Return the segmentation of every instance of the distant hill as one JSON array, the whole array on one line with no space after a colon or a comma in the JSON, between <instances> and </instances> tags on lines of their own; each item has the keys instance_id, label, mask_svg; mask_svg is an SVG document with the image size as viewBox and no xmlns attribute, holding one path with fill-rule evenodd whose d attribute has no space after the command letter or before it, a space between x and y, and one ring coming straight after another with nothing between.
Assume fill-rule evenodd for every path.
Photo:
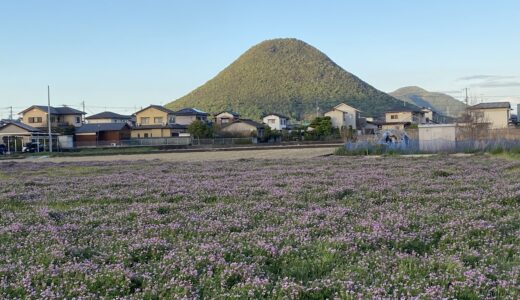
<instances>
[{"instance_id":1,"label":"distant hill","mask_svg":"<svg viewBox=\"0 0 520 300\"><path fill-rule=\"evenodd\" d=\"M295 39L276 39L265 41L252 47L215 77L188 94L166 105L168 108L175 109L186 107L195 107L213 113L229 109L239 112L244 117L259 119L263 113L276 112L287 115L294 119L310 118L316 114L316 104L322 114L339 103L344 102L360 110L367 116L379 116L386 110L394 107L402 102L376 89L334 63L331 59L317 49L302 41Z\"/></svg>"},{"instance_id":2,"label":"distant hill","mask_svg":"<svg viewBox=\"0 0 520 300\"><path fill-rule=\"evenodd\" d=\"M466 110L466 105L462 102L446 94L435 92L430 92L419 87L415 86L410 86L401 88L389 94L408 103L414 104L421 107L429 107L443 115L451 117L458 117Z\"/></svg>"}]
</instances>

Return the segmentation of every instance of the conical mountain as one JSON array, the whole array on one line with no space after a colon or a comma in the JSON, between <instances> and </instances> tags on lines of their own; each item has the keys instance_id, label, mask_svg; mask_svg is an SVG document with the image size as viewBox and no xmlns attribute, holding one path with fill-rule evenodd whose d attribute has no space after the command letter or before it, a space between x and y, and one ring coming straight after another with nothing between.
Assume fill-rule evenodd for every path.
<instances>
[{"instance_id":1,"label":"conical mountain","mask_svg":"<svg viewBox=\"0 0 520 300\"><path fill-rule=\"evenodd\" d=\"M396 98L421 107L429 107L443 115L451 117L458 117L466 110L466 105L462 102L446 94L437 92L430 92L422 88L415 86L409 86L398 89L390 94Z\"/></svg>"},{"instance_id":2,"label":"conical mountain","mask_svg":"<svg viewBox=\"0 0 520 300\"><path fill-rule=\"evenodd\" d=\"M331 59L317 49L302 41L295 39L276 39L265 41L252 47L215 77L183 97L166 105L168 108L175 109L186 107L195 107L213 113L225 110L233 110L238 112L244 117L259 119L262 114L268 112L275 112L287 115L294 119L315 116L317 105L322 114L339 103L344 102L360 110L367 116L379 116L386 110L394 107L402 102L376 89L334 63Z\"/></svg>"}]
</instances>

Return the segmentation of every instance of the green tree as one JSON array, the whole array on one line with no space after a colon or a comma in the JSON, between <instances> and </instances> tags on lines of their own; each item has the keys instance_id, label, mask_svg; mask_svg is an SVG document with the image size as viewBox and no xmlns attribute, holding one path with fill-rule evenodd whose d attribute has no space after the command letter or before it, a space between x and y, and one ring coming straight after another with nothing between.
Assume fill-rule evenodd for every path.
<instances>
[{"instance_id":1,"label":"green tree","mask_svg":"<svg viewBox=\"0 0 520 300\"><path fill-rule=\"evenodd\" d=\"M208 138L213 137L213 128L206 123L199 120L195 120L195 121L191 123L188 127L188 131L193 137L198 138Z\"/></svg>"},{"instance_id":2,"label":"green tree","mask_svg":"<svg viewBox=\"0 0 520 300\"><path fill-rule=\"evenodd\" d=\"M323 137L332 135L333 129L332 125L331 118L327 116L323 117L317 117L311 122L310 127L314 128L313 134L318 137Z\"/></svg>"}]
</instances>

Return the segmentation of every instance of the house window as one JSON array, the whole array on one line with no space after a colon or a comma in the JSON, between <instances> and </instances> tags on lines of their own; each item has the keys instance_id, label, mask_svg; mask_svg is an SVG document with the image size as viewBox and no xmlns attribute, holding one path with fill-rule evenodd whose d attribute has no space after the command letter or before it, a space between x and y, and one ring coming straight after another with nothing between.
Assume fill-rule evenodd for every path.
<instances>
[{"instance_id":1,"label":"house window","mask_svg":"<svg viewBox=\"0 0 520 300\"><path fill-rule=\"evenodd\" d=\"M274 119L268 119L268 124L275 124L276 122L276 120Z\"/></svg>"},{"instance_id":2,"label":"house window","mask_svg":"<svg viewBox=\"0 0 520 300\"><path fill-rule=\"evenodd\" d=\"M140 134L138 132L137 137L138 138L140 138Z\"/></svg>"},{"instance_id":3,"label":"house window","mask_svg":"<svg viewBox=\"0 0 520 300\"><path fill-rule=\"evenodd\" d=\"M30 117L29 119L28 117L28 122L31 123L42 123L42 117Z\"/></svg>"},{"instance_id":4,"label":"house window","mask_svg":"<svg viewBox=\"0 0 520 300\"><path fill-rule=\"evenodd\" d=\"M168 118L170 124L176 123L175 122L175 116L170 116L169 119Z\"/></svg>"},{"instance_id":5,"label":"house window","mask_svg":"<svg viewBox=\"0 0 520 300\"><path fill-rule=\"evenodd\" d=\"M148 117L142 117L140 118L141 122L139 122L143 125L145 125L149 124L150 118Z\"/></svg>"},{"instance_id":6,"label":"house window","mask_svg":"<svg viewBox=\"0 0 520 300\"><path fill-rule=\"evenodd\" d=\"M393 114L392 116L391 114L391 119L393 120L398 119L398 115L397 114Z\"/></svg>"},{"instance_id":7,"label":"house window","mask_svg":"<svg viewBox=\"0 0 520 300\"><path fill-rule=\"evenodd\" d=\"M227 118L222 118L221 120L221 124L225 124L229 123L229 119Z\"/></svg>"},{"instance_id":8,"label":"house window","mask_svg":"<svg viewBox=\"0 0 520 300\"><path fill-rule=\"evenodd\" d=\"M78 115L76 118L76 123L81 123L81 119Z\"/></svg>"},{"instance_id":9,"label":"house window","mask_svg":"<svg viewBox=\"0 0 520 300\"><path fill-rule=\"evenodd\" d=\"M161 117L154 117L154 123L157 124L162 124L163 122L163 118Z\"/></svg>"},{"instance_id":10,"label":"house window","mask_svg":"<svg viewBox=\"0 0 520 300\"><path fill-rule=\"evenodd\" d=\"M144 138L148 138L148 133L144 133Z\"/></svg>"}]
</instances>

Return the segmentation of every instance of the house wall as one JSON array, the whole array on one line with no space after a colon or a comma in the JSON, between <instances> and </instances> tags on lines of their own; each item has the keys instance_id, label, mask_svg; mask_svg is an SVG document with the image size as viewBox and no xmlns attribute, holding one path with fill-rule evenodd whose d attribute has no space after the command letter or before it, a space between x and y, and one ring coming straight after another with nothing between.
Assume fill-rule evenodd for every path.
<instances>
[{"instance_id":1,"label":"house wall","mask_svg":"<svg viewBox=\"0 0 520 300\"><path fill-rule=\"evenodd\" d=\"M272 115L268 115L263 118L263 123L267 124L272 130L281 130L286 128L287 126L287 119L283 119L285 120L285 124L282 124L282 118L281 118L278 116ZM274 120L274 123L269 123L269 120Z\"/></svg>"},{"instance_id":2,"label":"house wall","mask_svg":"<svg viewBox=\"0 0 520 300\"><path fill-rule=\"evenodd\" d=\"M109 123L124 123L129 122L129 120L117 119L106 118L104 119L93 119L87 120L87 123L90 124ZM153 123L153 118L152 121Z\"/></svg>"},{"instance_id":3,"label":"house wall","mask_svg":"<svg viewBox=\"0 0 520 300\"><path fill-rule=\"evenodd\" d=\"M73 126L78 127L82 125L82 115L80 114L76 115L60 115L60 122L62 123L66 123ZM79 117L79 122L76 121L78 120L77 118Z\"/></svg>"},{"instance_id":4,"label":"house wall","mask_svg":"<svg viewBox=\"0 0 520 300\"><path fill-rule=\"evenodd\" d=\"M356 118L357 112L354 110L350 112L346 112L339 110L335 109L324 114L327 116L331 118L332 126L336 128L347 127L352 126L353 129L357 129Z\"/></svg>"},{"instance_id":5,"label":"house wall","mask_svg":"<svg viewBox=\"0 0 520 300\"><path fill-rule=\"evenodd\" d=\"M159 128L157 129L141 129L137 128L131 130L131 138L144 138L145 133L148 134L148 138L172 137L172 130L168 128L164 129Z\"/></svg>"},{"instance_id":6,"label":"house wall","mask_svg":"<svg viewBox=\"0 0 520 300\"><path fill-rule=\"evenodd\" d=\"M76 134L75 137L76 143L81 146L83 144L87 143L91 144L91 143L95 145L96 140L97 142L97 137L95 133L84 133L80 134Z\"/></svg>"},{"instance_id":7,"label":"house wall","mask_svg":"<svg viewBox=\"0 0 520 300\"><path fill-rule=\"evenodd\" d=\"M47 120L47 112L41 110L37 108L33 108L22 115L21 121L26 124L35 127L48 127ZM74 126L78 127L82 125L82 114L72 115L50 115L54 118L54 122L50 123L52 127L57 127L63 123L68 123L66 124ZM28 119L32 118L41 117L43 122L34 123L30 123ZM76 117L80 117L80 123L76 122Z\"/></svg>"},{"instance_id":8,"label":"house wall","mask_svg":"<svg viewBox=\"0 0 520 300\"><path fill-rule=\"evenodd\" d=\"M232 122L235 120L235 116L229 113L225 112L220 114L215 117L215 123L220 126L224 124L222 124L222 119L229 119L228 123L225 123L224 125Z\"/></svg>"},{"instance_id":9,"label":"house wall","mask_svg":"<svg viewBox=\"0 0 520 300\"><path fill-rule=\"evenodd\" d=\"M27 130L11 124L8 124L0 129L0 135L8 133L15 133L26 134L30 134Z\"/></svg>"},{"instance_id":10,"label":"house wall","mask_svg":"<svg viewBox=\"0 0 520 300\"><path fill-rule=\"evenodd\" d=\"M136 114L136 124L137 126L144 125L164 125L168 124L170 115L167 113L153 107L144 110ZM142 124L141 122L141 118L149 118L149 123L147 124ZM155 122L154 118L162 117L162 123L153 123Z\"/></svg>"},{"instance_id":11,"label":"house wall","mask_svg":"<svg viewBox=\"0 0 520 300\"><path fill-rule=\"evenodd\" d=\"M456 124L439 124L435 125L418 125L419 143L419 147L421 151L431 152L446 151L451 151L455 150L456 146L457 132L457 128Z\"/></svg>"},{"instance_id":12,"label":"house wall","mask_svg":"<svg viewBox=\"0 0 520 300\"><path fill-rule=\"evenodd\" d=\"M24 113L21 118L21 121L26 124L35 127L46 127L47 125L47 112L43 112L42 110L35 108L32 109ZM35 118L37 117L41 117L42 121L43 122L33 123L29 123L29 118ZM53 123L52 126L55 126L58 125Z\"/></svg>"},{"instance_id":13,"label":"house wall","mask_svg":"<svg viewBox=\"0 0 520 300\"><path fill-rule=\"evenodd\" d=\"M175 123L182 125L189 125L194 121L196 120L196 116L176 116L175 119Z\"/></svg>"},{"instance_id":14,"label":"house wall","mask_svg":"<svg viewBox=\"0 0 520 300\"><path fill-rule=\"evenodd\" d=\"M507 128L510 116L510 110L505 108L498 108L494 109L479 109L471 110L471 113L477 123L490 123L490 129L494 129Z\"/></svg>"},{"instance_id":15,"label":"house wall","mask_svg":"<svg viewBox=\"0 0 520 300\"><path fill-rule=\"evenodd\" d=\"M228 133L239 136L246 137L256 136L257 132L257 128L254 126L244 123L234 123L232 124L227 126L223 128L222 128L221 132Z\"/></svg>"},{"instance_id":16,"label":"house wall","mask_svg":"<svg viewBox=\"0 0 520 300\"><path fill-rule=\"evenodd\" d=\"M385 114L385 120L387 123L392 122L410 122L414 123L413 114L412 112L388 112L386 113ZM397 119L392 119L393 114L397 116Z\"/></svg>"}]
</instances>

